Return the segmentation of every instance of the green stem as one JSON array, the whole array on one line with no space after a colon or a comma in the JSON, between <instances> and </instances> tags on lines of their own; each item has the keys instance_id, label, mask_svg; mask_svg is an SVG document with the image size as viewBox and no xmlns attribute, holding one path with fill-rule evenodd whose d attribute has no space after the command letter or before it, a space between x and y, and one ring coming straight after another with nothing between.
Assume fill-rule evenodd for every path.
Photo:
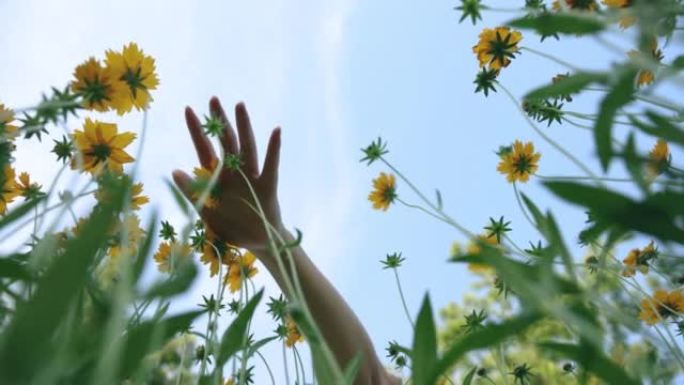
<instances>
[{"instance_id":1,"label":"green stem","mask_svg":"<svg viewBox=\"0 0 684 385\"><path fill-rule=\"evenodd\" d=\"M526 208L523 206L519 191L518 190L517 185L514 181L512 184L513 185L514 193L516 200L517 203L524 216L528 222L533 228L537 229L537 227L535 223L531 218L527 212Z\"/></svg>"},{"instance_id":2,"label":"green stem","mask_svg":"<svg viewBox=\"0 0 684 385\"><path fill-rule=\"evenodd\" d=\"M559 59L554 56L525 46L521 46L520 49L521 50L527 51L532 53L550 60L570 69L575 72L588 72L581 69L570 63L563 60Z\"/></svg>"},{"instance_id":3,"label":"green stem","mask_svg":"<svg viewBox=\"0 0 684 385\"><path fill-rule=\"evenodd\" d=\"M413 330L415 330L415 324L410 314L405 298L398 273L397 268L392 268L399 293L404 310L407 319L411 325Z\"/></svg>"},{"instance_id":4,"label":"green stem","mask_svg":"<svg viewBox=\"0 0 684 385\"><path fill-rule=\"evenodd\" d=\"M271 369L267 361L264 357L259 351L255 351L255 352L259 357L262 361L267 370L268 373L271 380L271 384L273 385L277 385L276 384L275 378Z\"/></svg>"}]
</instances>

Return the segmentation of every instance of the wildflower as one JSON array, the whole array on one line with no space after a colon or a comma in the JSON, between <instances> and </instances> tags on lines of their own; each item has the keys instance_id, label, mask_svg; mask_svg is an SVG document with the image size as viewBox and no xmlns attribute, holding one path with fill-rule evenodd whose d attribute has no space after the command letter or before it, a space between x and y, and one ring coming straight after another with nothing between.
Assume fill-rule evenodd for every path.
<instances>
[{"instance_id":1,"label":"wildflower","mask_svg":"<svg viewBox=\"0 0 684 385\"><path fill-rule=\"evenodd\" d=\"M72 153L74 149L72 141L67 138L64 134L61 141L53 140L56 143L51 151L57 155L57 160L59 161L61 160L64 164L68 160L72 158Z\"/></svg>"},{"instance_id":2,"label":"wildflower","mask_svg":"<svg viewBox=\"0 0 684 385\"><path fill-rule=\"evenodd\" d=\"M205 123L201 127L203 128L206 135L218 137L218 136L222 135L224 127L223 122L218 116L211 115L207 116L205 114Z\"/></svg>"},{"instance_id":3,"label":"wildflower","mask_svg":"<svg viewBox=\"0 0 684 385\"><path fill-rule=\"evenodd\" d=\"M235 300L231 300L228 304L228 308L230 313L235 314L237 315L242 309L242 304L240 301L233 299Z\"/></svg>"},{"instance_id":4,"label":"wildflower","mask_svg":"<svg viewBox=\"0 0 684 385\"><path fill-rule=\"evenodd\" d=\"M401 253L396 253L396 252L392 254L387 254L386 259L383 261L379 261L384 265L382 269L397 268L401 266L401 265L405 260L406 259L402 257Z\"/></svg>"},{"instance_id":5,"label":"wildflower","mask_svg":"<svg viewBox=\"0 0 684 385\"><path fill-rule=\"evenodd\" d=\"M202 295L203 301L203 303L198 305L201 307L205 309L211 313L217 313L221 310L225 308L225 304L218 302L212 293L208 299L206 296Z\"/></svg>"},{"instance_id":6,"label":"wildflower","mask_svg":"<svg viewBox=\"0 0 684 385\"><path fill-rule=\"evenodd\" d=\"M476 84L476 88L475 93L482 91L487 98L489 91L497 92L497 91L494 85L498 76L500 71L497 69L492 69L484 67L479 71L474 82Z\"/></svg>"},{"instance_id":7,"label":"wildflower","mask_svg":"<svg viewBox=\"0 0 684 385\"><path fill-rule=\"evenodd\" d=\"M392 202L397 198L395 182L395 176L392 174L385 174L383 171L377 178L373 179L374 190L369 194L368 198L373 204L374 209L386 211Z\"/></svg>"},{"instance_id":8,"label":"wildflower","mask_svg":"<svg viewBox=\"0 0 684 385\"><path fill-rule=\"evenodd\" d=\"M43 123L50 123L57 124L61 120L66 121L69 114L77 117L76 110L82 105L77 100L79 96L71 92L69 86L66 87L62 92L56 88L52 87L52 95L48 98L44 93L42 96L42 100L36 108L36 118ZM40 141L40 132L37 132L39 139ZM43 132L47 133L47 131L43 129Z\"/></svg>"},{"instance_id":9,"label":"wildflower","mask_svg":"<svg viewBox=\"0 0 684 385\"><path fill-rule=\"evenodd\" d=\"M240 154L235 154L229 153L225 155L224 160L224 164L226 168L232 171L238 171L243 167L244 163Z\"/></svg>"},{"instance_id":10,"label":"wildflower","mask_svg":"<svg viewBox=\"0 0 684 385\"><path fill-rule=\"evenodd\" d=\"M598 270L599 266L599 261L597 257L592 255L591 255L586 258L584 263L585 267L589 270L590 273L594 273Z\"/></svg>"},{"instance_id":11,"label":"wildflower","mask_svg":"<svg viewBox=\"0 0 684 385\"><path fill-rule=\"evenodd\" d=\"M465 314L465 319L466 323L460 327L464 332L464 334L468 334L474 332L483 328L484 327L484 323L487 319L487 314L483 309L478 312L472 310L471 314Z\"/></svg>"},{"instance_id":12,"label":"wildflower","mask_svg":"<svg viewBox=\"0 0 684 385\"><path fill-rule=\"evenodd\" d=\"M5 214L8 204L12 202L16 197L20 195L20 192L17 187L15 179L15 171L10 165L6 164L4 167L3 172L0 176L0 215Z\"/></svg>"},{"instance_id":13,"label":"wildflower","mask_svg":"<svg viewBox=\"0 0 684 385\"><path fill-rule=\"evenodd\" d=\"M498 221L496 221L490 217L490 225L483 228L488 231L487 238L494 236L496 237L496 242L499 243L501 242L501 236L508 232L512 230L509 226L511 222L509 221L504 222L504 218L502 215Z\"/></svg>"},{"instance_id":14,"label":"wildflower","mask_svg":"<svg viewBox=\"0 0 684 385\"><path fill-rule=\"evenodd\" d=\"M193 252L190 246L185 244L181 244L171 241L173 242L162 242L154 255L154 259L157 264L159 271L164 272L168 272L172 271L172 266L176 266L178 265L177 261L181 258L187 258Z\"/></svg>"},{"instance_id":15,"label":"wildflower","mask_svg":"<svg viewBox=\"0 0 684 385\"><path fill-rule=\"evenodd\" d=\"M479 42L473 47L473 51L476 55L479 62L480 67L489 66L490 69L498 70L509 65L511 61L519 51L518 44L522 39L522 34L517 31L512 31L507 27L498 27L494 29L485 28L479 35Z\"/></svg>"},{"instance_id":16,"label":"wildflower","mask_svg":"<svg viewBox=\"0 0 684 385\"><path fill-rule=\"evenodd\" d=\"M635 248L631 250L623 261L625 267L622 273L622 276L627 277L631 277L635 275L637 270L643 274L648 273L650 260L657 258L658 252L654 246L654 242L652 240L647 246L642 249Z\"/></svg>"},{"instance_id":17,"label":"wildflower","mask_svg":"<svg viewBox=\"0 0 684 385\"><path fill-rule=\"evenodd\" d=\"M72 158L71 168L75 169L79 167L88 172L95 174L99 173L104 167L119 174L123 172L123 164L132 162L135 160L123 150L127 146L135 139L136 135L131 132L117 133L117 125L112 123L106 123L92 120L87 118L83 127L83 131L79 130L74 130L73 137L80 157Z\"/></svg>"},{"instance_id":18,"label":"wildflower","mask_svg":"<svg viewBox=\"0 0 684 385\"><path fill-rule=\"evenodd\" d=\"M130 209L135 210L139 210L141 206L149 202L149 197L142 195L143 187L143 183L136 183L131 186L130 195ZM102 204L110 200L109 188L105 185L100 185L98 189L94 194L97 201Z\"/></svg>"},{"instance_id":19,"label":"wildflower","mask_svg":"<svg viewBox=\"0 0 684 385\"><path fill-rule=\"evenodd\" d=\"M18 177L19 182L15 185L21 196L23 196L26 200L30 200L38 198L46 194L40 191L42 187L40 184L34 182L32 183L30 179L30 175L26 172L22 172Z\"/></svg>"},{"instance_id":20,"label":"wildflower","mask_svg":"<svg viewBox=\"0 0 684 385\"><path fill-rule=\"evenodd\" d=\"M664 290L657 290L652 298L642 300L639 318L648 324L653 325L664 319L671 317L675 317L678 313L684 312L684 296L679 290L668 292Z\"/></svg>"},{"instance_id":21,"label":"wildflower","mask_svg":"<svg viewBox=\"0 0 684 385\"><path fill-rule=\"evenodd\" d=\"M516 366L513 371L509 374L513 375L515 379L515 384L521 383L521 385L526 385L530 383L530 377L534 375L531 371L532 368L525 363L524 364Z\"/></svg>"},{"instance_id":22,"label":"wildflower","mask_svg":"<svg viewBox=\"0 0 684 385\"><path fill-rule=\"evenodd\" d=\"M8 141L12 140L17 136L18 132L18 128L11 123L15 120L14 116L14 112L10 109L6 108L3 104L0 103L0 142Z\"/></svg>"},{"instance_id":23,"label":"wildflower","mask_svg":"<svg viewBox=\"0 0 684 385\"><path fill-rule=\"evenodd\" d=\"M485 244L493 246L497 246L499 243L496 236L490 235L480 235L475 241L471 240L467 247L466 253L470 255L476 255L482 253L482 248L481 244ZM468 263L468 269L472 272L478 274L488 274L492 272L492 268L488 265L479 263Z\"/></svg>"},{"instance_id":24,"label":"wildflower","mask_svg":"<svg viewBox=\"0 0 684 385\"><path fill-rule=\"evenodd\" d=\"M669 168L671 161L671 157L668 144L664 139L658 139L656 143L652 149L649 153L649 161L647 167L647 169L652 176L656 176L661 174Z\"/></svg>"},{"instance_id":25,"label":"wildflower","mask_svg":"<svg viewBox=\"0 0 684 385\"><path fill-rule=\"evenodd\" d=\"M126 86L123 82L115 78L111 68L102 66L99 60L92 57L75 68L74 75L75 80L71 84L71 90L82 97L82 104L84 108L101 112L108 111L115 92L122 92L121 88Z\"/></svg>"},{"instance_id":26,"label":"wildflower","mask_svg":"<svg viewBox=\"0 0 684 385\"><path fill-rule=\"evenodd\" d=\"M657 40L653 38L646 52L634 50L627 53L630 59L635 62L638 67L642 67L641 62L654 62L661 63L664 57L661 49L659 49ZM655 73L650 69L646 69L642 68L637 74L636 82L638 86L644 86L652 84L655 79Z\"/></svg>"},{"instance_id":27,"label":"wildflower","mask_svg":"<svg viewBox=\"0 0 684 385\"><path fill-rule=\"evenodd\" d=\"M239 255L230 262L228 271L224 278L224 285L228 285L231 293L234 293L241 289L242 282L254 276L259 271L254 265L257 256L247 250L243 255Z\"/></svg>"},{"instance_id":28,"label":"wildflower","mask_svg":"<svg viewBox=\"0 0 684 385\"><path fill-rule=\"evenodd\" d=\"M155 69L155 60L150 56L144 55L143 51L138 48L137 44L131 43L123 48L122 52L118 52L110 50L106 51L106 58L105 63L108 70L113 78L124 83L124 87L119 87L112 96L111 107L115 109L120 116L129 111L134 107L139 110L143 109L147 109L152 98L149 92L157 88L159 81Z\"/></svg>"},{"instance_id":29,"label":"wildflower","mask_svg":"<svg viewBox=\"0 0 684 385\"><path fill-rule=\"evenodd\" d=\"M24 133L24 139L30 139L34 134L41 142L43 133L49 133L45 127L46 123L42 116L37 113L33 115L24 112L24 117L19 119L22 124L21 129Z\"/></svg>"},{"instance_id":30,"label":"wildflower","mask_svg":"<svg viewBox=\"0 0 684 385\"><path fill-rule=\"evenodd\" d=\"M481 20L482 18L480 12L483 6L480 0L461 0L461 5L453 9L457 10L462 11L462 15L460 19L459 18L459 23L463 22L466 18L470 17L473 25L475 25L477 20Z\"/></svg>"},{"instance_id":31,"label":"wildflower","mask_svg":"<svg viewBox=\"0 0 684 385\"><path fill-rule=\"evenodd\" d=\"M218 274L220 264L230 265L230 264L237 256L238 251L233 247L224 242L217 239L210 235L203 243L202 248L202 254L199 261L209 265L210 269L210 276L212 277Z\"/></svg>"},{"instance_id":32,"label":"wildflower","mask_svg":"<svg viewBox=\"0 0 684 385\"><path fill-rule=\"evenodd\" d=\"M552 7L554 11L558 11L568 9L572 10L587 11L596 11L598 7L596 0L554 0Z\"/></svg>"},{"instance_id":33,"label":"wildflower","mask_svg":"<svg viewBox=\"0 0 684 385\"><path fill-rule=\"evenodd\" d=\"M284 319L287 313L287 302L284 298L282 294L277 298L270 297L270 301L267 305L268 307L268 311L275 320L280 320Z\"/></svg>"},{"instance_id":34,"label":"wildflower","mask_svg":"<svg viewBox=\"0 0 684 385\"><path fill-rule=\"evenodd\" d=\"M603 4L612 9L623 10L632 6L633 0L603 0ZM636 22L636 18L632 15L628 14L623 14L620 18L619 22L619 26L624 29L628 28Z\"/></svg>"},{"instance_id":35,"label":"wildflower","mask_svg":"<svg viewBox=\"0 0 684 385\"><path fill-rule=\"evenodd\" d=\"M211 179L214 172L215 164L212 168L198 167L194 168L193 173L195 178L191 186L192 199L196 201L200 199L204 193L210 186ZM214 208L218 206L219 202L219 187L216 183L212 188L204 202L204 206L208 208Z\"/></svg>"},{"instance_id":36,"label":"wildflower","mask_svg":"<svg viewBox=\"0 0 684 385\"><path fill-rule=\"evenodd\" d=\"M138 216L134 214L128 214L119 222L114 227L112 233L115 238L114 241L114 245L110 250L110 254L116 255L121 253L129 255L136 254L138 244L143 238L145 234L145 230L140 227L140 220Z\"/></svg>"},{"instance_id":37,"label":"wildflower","mask_svg":"<svg viewBox=\"0 0 684 385\"><path fill-rule=\"evenodd\" d=\"M365 155L360 161L361 162L367 161L367 165L371 164L375 161L379 159L384 155L388 153L388 151L386 148L387 144L385 141L384 144L379 136L377 141L373 141L370 145L365 148L361 148Z\"/></svg>"},{"instance_id":38,"label":"wildflower","mask_svg":"<svg viewBox=\"0 0 684 385\"><path fill-rule=\"evenodd\" d=\"M558 99L553 100L553 101L541 99L535 99L531 100L527 99L523 101L522 108L531 118L541 123L548 121L547 126L549 126L555 121L562 124L562 119L564 112L562 111L563 103Z\"/></svg>"},{"instance_id":39,"label":"wildflower","mask_svg":"<svg viewBox=\"0 0 684 385\"><path fill-rule=\"evenodd\" d=\"M161 224L162 227L160 231L159 236L163 239L167 241L175 241L176 237L176 233L174 227L167 221L162 221Z\"/></svg>"},{"instance_id":40,"label":"wildflower","mask_svg":"<svg viewBox=\"0 0 684 385\"><path fill-rule=\"evenodd\" d=\"M513 151L501 158L500 162L497 169L500 173L507 175L507 180L512 183L518 181L524 183L528 181L530 176L534 174L538 168L538 162L542 154L534 152L534 147L532 142L528 142L524 144L516 139L513 145Z\"/></svg>"},{"instance_id":41,"label":"wildflower","mask_svg":"<svg viewBox=\"0 0 684 385\"><path fill-rule=\"evenodd\" d=\"M285 325L287 330L286 341L285 340L286 346L290 347L294 346L298 342L304 341L304 337L303 337L294 321L290 319L287 319Z\"/></svg>"}]
</instances>

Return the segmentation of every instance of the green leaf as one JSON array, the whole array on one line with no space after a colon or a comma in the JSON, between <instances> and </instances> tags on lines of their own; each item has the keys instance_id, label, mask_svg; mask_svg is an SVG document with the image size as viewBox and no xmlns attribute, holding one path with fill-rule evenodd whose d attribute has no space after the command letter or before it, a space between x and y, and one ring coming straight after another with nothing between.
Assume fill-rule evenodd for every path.
<instances>
[{"instance_id":1,"label":"green leaf","mask_svg":"<svg viewBox=\"0 0 684 385\"><path fill-rule=\"evenodd\" d=\"M126 337L121 355L122 360L118 378L122 380L134 374L143 362L146 355L162 346L170 339L178 333L189 329L195 319L205 311L193 311L160 320L152 320L146 321L136 326L130 330Z\"/></svg>"},{"instance_id":2,"label":"green leaf","mask_svg":"<svg viewBox=\"0 0 684 385\"><path fill-rule=\"evenodd\" d=\"M264 346L273 341L279 338L277 337L279 336L274 336L265 338L262 339L257 341L251 345L250 346L248 350L247 356L250 357L253 355L260 349Z\"/></svg>"},{"instance_id":3,"label":"green leaf","mask_svg":"<svg viewBox=\"0 0 684 385\"><path fill-rule=\"evenodd\" d=\"M544 185L556 195L571 203L589 208L594 215L602 222L607 222L620 229L630 229L654 236L663 241L672 241L684 243L684 230L675 225L674 217L682 201L678 203L666 201L665 195L656 195L660 198L648 198L643 202L638 202L618 193L595 187L571 182L545 182Z\"/></svg>"},{"instance_id":4,"label":"green leaf","mask_svg":"<svg viewBox=\"0 0 684 385\"><path fill-rule=\"evenodd\" d=\"M249 323L252 318L256 308L263 295L263 289L253 296L233 321L223 335L221 340L219 352L216 359L217 363L217 366L221 366L233 355L242 349L246 335Z\"/></svg>"},{"instance_id":5,"label":"green leaf","mask_svg":"<svg viewBox=\"0 0 684 385\"><path fill-rule=\"evenodd\" d=\"M184 196L180 190L176 186L176 185L167 179L165 181L175 200L179 207L186 216L190 215L190 210L187 202Z\"/></svg>"},{"instance_id":6,"label":"green leaf","mask_svg":"<svg viewBox=\"0 0 684 385\"><path fill-rule=\"evenodd\" d=\"M622 69L620 76L615 84L601 102L599 112L594 129L594 137L599 157L603 170L607 172L613 154L612 141L612 129L618 110L625 106L633 100L635 77L637 72L635 68Z\"/></svg>"},{"instance_id":7,"label":"green leaf","mask_svg":"<svg viewBox=\"0 0 684 385\"><path fill-rule=\"evenodd\" d=\"M354 357L348 364L346 369L344 370L344 374L345 384L349 385L353 385L362 362L363 354L359 352Z\"/></svg>"},{"instance_id":8,"label":"green leaf","mask_svg":"<svg viewBox=\"0 0 684 385\"><path fill-rule=\"evenodd\" d=\"M535 322L542 318L538 313L531 313L529 314L523 314L517 317L509 319L499 324L491 325L487 325L480 329L464 336L452 345L447 348L443 356L431 371L427 381L419 384L434 384L438 378L463 357L467 353L474 350L484 349L498 344L507 338L521 333Z\"/></svg>"},{"instance_id":9,"label":"green leaf","mask_svg":"<svg viewBox=\"0 0 684 385\"><path fill-rule=\"evenodd\" d=\"M673 60L672 65L674 67L678 69L684 69L684 55L680 55Z\"/></svg>"},{"instance_id":10,"label":"green leaf","mask_svg":"<svg viewBox=\"0 0 684 385\"><path fill-rule=\"evenodd\" d=\"M558 33L563 34L572 34L576 35L591 34L602 31L605 27L603 22L594 17L575 13L550 13L546 12L532 17L527 16L510 21L507 24L513 27L523 29L531 29L543 36L553 35Z\"/></svg>"},{"instance_id":11,"label":"green leaf","mask_svg":"<svg viewBox=\"0 0 684 385\"><path fill-rule=\"evenodd\" d=\"M32 276L28 269L26 268L26 264L14 256L4 258L0 258L0 278L7 278L15 280L29 281L32 280Z\"/></svg>"},{"instance_id":12,"label":"green leaf","mask_svg":"<svg viewBox=\"0 0 684 385\"><path fill-rule=\"evenodd\" d=\"M437 339L435 325L429 296L427 293L424 298L422 306L417 318L414 336L414 341L412 349L412 383L417 384L430 384L434 383L429 377L437 361Z\"/></svg>"},{"instance_id":13,"label":"green leaf","mask_svg":"<svg viewBox=\"0 0 684 385\"><path fill-rule=\"evenodd\" d=\"M577 278L575 272L573 259L563 239L555 219L549 211L547 214L548 232L548 241L550 242L550 246L558 251L565 266L567 273L576 280Z\"/></svg>"},{"instance_id":14,"label":"green leaf","mask_svg":"<svg viewBox=\"0 0 684 385\"><path fill-rule=\"evenodd\" d=\"M4 216L0 217L0 229L6 226L19 219L31 211L35 207L45 199L44 197L40 197L29 201L19 206L8 212Z\"/></svg>"},{"instance_id":15,"label":"green leaf","mask_svg":"<svg viewBox=\"0 0 684 385\"><path fill-rule=\"evenodd\" d=\"M634 133L629 133L624 149L624 159L625 165L635 183L636 183L640 190L645 195L647 195L649 191L649 184L644 177L643 168L643 161L640 160L638 156L634 137Z\"/></svg>"},{"instance_id":16,"label":"green leaf","mask_svg":"<svg viewBox=\"0 0 684 385\"><path fill-rule=\"evenodd\" d=\"M476 367L475 367L471 369L464 378L463 385L471 385L473 379L476 372L478 368Z\"/></svg>"},{"instance_id":17,"label":"green leaf","mask_svg":"<svg viewBox=\"0 0 684 385\"><path fill-rule=\"evenodd\" d=\"M552 342L538 343L539 348L553 351L568 359L572 360L581 364L582 368L593 373L603 380L608 384L635 385L640 385L641 381L635 380L626 373L623 368L613 362L614 361L605 357L598 349L593 348L587 344L575 345Z\"/></svg>"},{"instance_id":18,"label":"green leaf","mask_svg":"<svg viewBox=\"0 0 684 385\"><path fill-rule=\"evenodd\" d=\"M645 133L665 140L672 143L676 143L684 147L684 130L676 126L669 120L663 116L653 111L647 111L646 114L652 124L648 124L640 120L633 116L628 117L631 123Z\"/></svg>"},{"instance_id":19,"label":"green leaf","mask_svg":"<svg viewBox=\"0 0 684 385\"><path fill-rule=\"evenodd\" d=\"M178 266L173 275L166 279L154 285L145 293L144 297L148 299L160 297L165 298L184 293L193 283L198 273L198 269L192 261L187 261Z\"/></svg>"},{"instance_id":20,"label":"green leaf","mask_svg":"<svg viewBox=\"0 0 684 385\"><path fill-rule=\"evenodd\" d=\"M599 73L583 72L571 75L562 78L557 82L538 88L528 93L524 98L525 100L542 99L553 98L580 92L589 85L594 82L603 83L606 81L606 75Z\"/></svg>"},{"instance_id":21,"label":"green leaf","mask_svg":"<svg viewBox=\"0 0 684 385\"><path fill-rule=\"evenodd\" d=\"M110 228L121 208L124 189L120 185L113 192L113 199L94 212L84 226L81 235L67 243L65 253L54 261L36 284L35 294L27 301L17 306L16 313L10 325L4 330L0 350L0 383L13 383L20 379L25 380L39 374L41 368L48 368L51 352L56 347L50 341L66 315L71 304L83 289L89 276L88 271L99 249L103 247L108 236L106 229ZM37 203L33 202L22 206L11 213L15 219L31 209Z\"/></svg>"}]
</instances>

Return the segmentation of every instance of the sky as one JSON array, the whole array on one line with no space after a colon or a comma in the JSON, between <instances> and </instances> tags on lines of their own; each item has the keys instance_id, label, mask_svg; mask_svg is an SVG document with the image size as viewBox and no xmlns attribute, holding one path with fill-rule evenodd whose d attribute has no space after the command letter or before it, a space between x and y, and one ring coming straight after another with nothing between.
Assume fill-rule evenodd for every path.
<instances>
[{"instance_id":1,"label":"sky","mask_svg":"<svg viewBox=\"0 0 684 385\"><path fill-rule=\"evenodd\" d=\"M3 63L0 75L0 101L12 107L32 106L50 86L65 87L76 65L91 56L103 58L105 49L118 49L132 41L155 58L161 84L154 93L140 160L140 178L153 202L142 211L145 219L156 209L163 218L180 227L184 222L165 184L174 168L189 171L198 163L183 121L183 107L190 105L200 114L208 113L208 99L216 94L227 108L243 100L250 112L262 159L270 130L281 125L283 132L279 195L285 224L304 232L303 245L309 255L347 300L367 329L381 358L390 339L410 346L412 329L405 319L391 271L383 270L379 262L387 253L400 252L407 260L399 271L410 311L416 314L423 296L429 291L435 310L461 298L472 281L464 266L446 263L452 241L465 241L459 233L417 211L395 205L386 212L373 211L367 199L372 179L385 167L360 163L361 149L379 136L388 142L388 159L431 198L439 187L446 211L463 225L478 233L490 217L512 220L513 236L521 246L539 239L520 213L510 184L496 171L498 147L516 139L533 141L542 154L540 175L580 175L576 168L539 138L502 91L487 97L474 93L473 80L478 67L471 50L482 26L493 27L511 17L503 13L485 13L485 22L473 28L467 21L459 25L454 1L415 2L338 0L323 1L173 1L0 0L0 14L6 15L0 41ZM500 81L518 97L567 69L525 51L501 76ZM16 166L46 185L60 168L50 151L52 140L20 145ZM548 41L543 46L572 61L581 54L583 68L601 69L623 54L603 50L600 46L569 38L560 43ZM563 124L543 130L598 171L590 133ZM575 234L586 219L582 211L557 203L534 181L520 188L542 207L555 206L568 234ZM191 292L178 300L178 308L195 306L214 286L205 270ZM110 113L96 115L118 123L121 130L139 132L144 114L134 113L122 118ZM268 296L277 296L277 288L262 268L255 282L266 287ZM257 332L268 333L276 327L265 314L260 314L255 325ZM573 110L594 113L595 99L588 97L573 104ZM399 182L397 193L406 201L418 204L418 198ZM279 363L279 348L270 346L264 354ZM629 48L629 39L612 34L614 43ZM67 129L77 129L86 114L69 122ZM267 379L257 363L256 384ZM538 48L538 38L531 36L522 42ZM68 183L82 183L84 178L74 177ZM59 138L62 132L57 127L51 137ZM618 167L614 168L615 176L624 172ZM156 273L148 270L147 277L153 279ZM7 242L22 242L18 236Z\"/></svg>"}]
</instances>

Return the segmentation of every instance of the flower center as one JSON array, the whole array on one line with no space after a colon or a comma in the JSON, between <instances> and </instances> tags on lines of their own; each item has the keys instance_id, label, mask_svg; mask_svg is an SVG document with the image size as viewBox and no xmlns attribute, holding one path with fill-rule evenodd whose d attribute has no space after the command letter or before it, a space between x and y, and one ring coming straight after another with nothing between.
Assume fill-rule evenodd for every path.
<instances>
[{"instance_id":1,"label":"flower center","mask_svg":"<svg viewBox=\"0 0 684 385\"><path fill-rule=\"evenodd\" d=\"M492 62L497 61L503 66L505 66L507 58L514 58L513 49L517 43L510 43L511 35L509 32L506 35L504 39L498 30L496 33L496 39L489 42L490 46L489 52L487 52L493 56Z\"/></svg>"},{"instance_id":2,"label":"flower center","mask_svg":"<svg viewBox=\"0 0 684 385\"><path fill-rule=\"evenodd\" d=\"M93 82L86 80L86 86L83 92L84 97L88 102L93 103L100 103L104 101L109 99L107 96L107 91L108 87L103 84L99 79L94 79Z\"/></svg>"},{"instance_id":3,"label":"flower center","mask_svg":"<svg viewBox=\"0 0 684 385\"><path fill-rule=\"evenodd\" d=\"M523 174L529 172L529 171L531 164L531 159L526 156L520 156L516 162L514 164L515 169L518 173Z\"/></svg>"},{"instance_id":4,"label":"flower center","mask_svg":"<svg viewBox=\"0 0 684 385\"><path fill-rule=\"evenodd\" d=\"M136 97L137 90L140 89L144 90L146 88L143 83L144 78L141 74L141 68L139 67L134 70L130 68L127 69L126 73L119 79L125 81L128 85L134 97Z\"/></svg>"},{"instance_id":5,"label":"flower center","mask_svg":"<svg viewBox=\"0 0 684 385\"><path fill-rule=\"evenodd\" d=\"M91 151L86 155L92 156L96 158L96 163L102 162L106 161L111 154L111 149L108 144L100 143L93 146Z\"/></svg>"}]
</instances>

